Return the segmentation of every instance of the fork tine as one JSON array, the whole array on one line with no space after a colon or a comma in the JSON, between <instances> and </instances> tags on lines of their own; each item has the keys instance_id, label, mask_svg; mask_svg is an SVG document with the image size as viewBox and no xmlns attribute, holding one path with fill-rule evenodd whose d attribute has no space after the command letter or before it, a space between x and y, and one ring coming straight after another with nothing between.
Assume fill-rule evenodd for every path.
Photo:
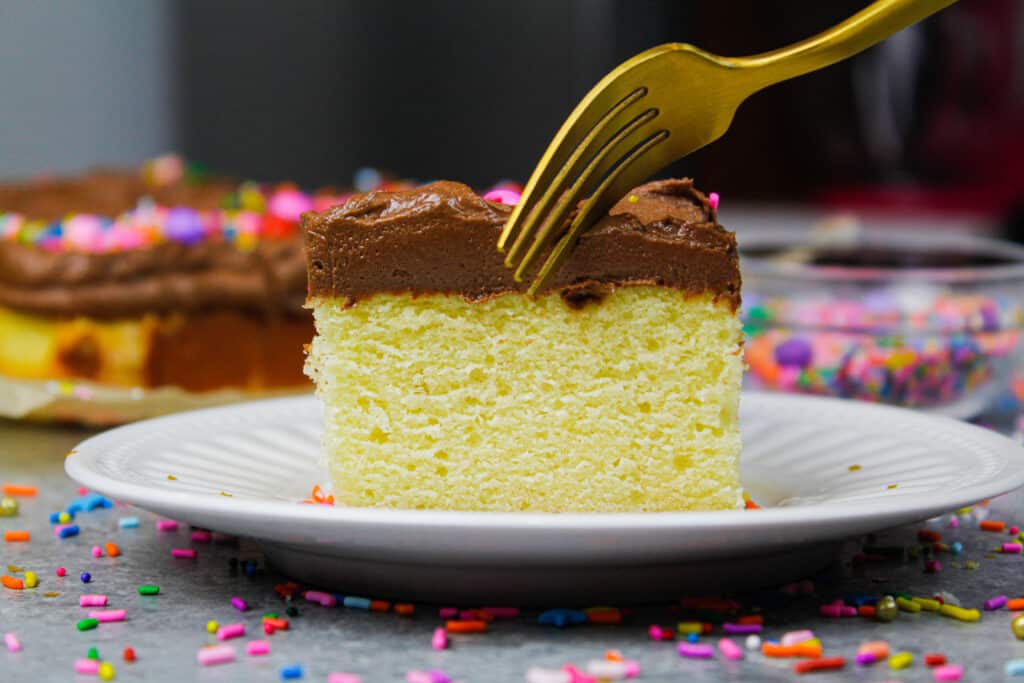
<instances>
[{"instance_id":1,"label":"fork tine","mask_svg":"<svg viewBox=\"0 0 1024 683\"><path fill-rule=\"evenodd\" d=\"M514 266L534 230L548 212L552 203L571 181L603 133L615 123L626 110L647 94L646 88L636 88L605 111L579 142L571 145L565 140L558 152L569 152L563 164L554 159L543 168L544 160L540 162L533 176L543 171L542 176L534 186L532 176L523 195L506 224L499 242L499 250L503 250L509 236L518 228L518 233L505 259L506 266ZM557 135L545 155L551 154L554 146L559 144ZM543 193L537 201L533 202L534 190Z\"/></svg>"},{"instance_id":2,"label":"fork tine","mask_svg":"<svg viewBox=\"0 0 1024 683\"><path fill-rule=\"evenodd\" d=\"M554 186L546 192L544 199L553 198L560 192L556 206L544 218L529 249L518 266L514 276L517 281L521 281L524 275L549 243L551 238L563 225L564 219L583 197L585 197L594 180L600 180L622 152L615 151L623 147L623 143L633 137L633 142L624 147L627 151L636 145L636 133L658 116L657 109L648 109L625 124L603 142L594 154L586 161L586 165L569 187L564 190ZM520 233L521 238L534 232L525 230ZM592 141L591 147L596 146L596 136Z\"/></svg>"},{"instance_id":3,"label":"fork tine","mask_svg":"<svg viewBox=\"0 0 1024 683\"><path fill-rule=\"evenodd\" d=\"M535 295L555 271L560 267L579 235L621 198L622 193L626 192L651 172L650 166L644 165L633 166L635 161L646 154L669 137L668 130L661 130L647 138L624 156L619 158L587 200L579 212L574 218L569 228L549 255L528 291L529 295Z\"/></svg>"}]
</instances>

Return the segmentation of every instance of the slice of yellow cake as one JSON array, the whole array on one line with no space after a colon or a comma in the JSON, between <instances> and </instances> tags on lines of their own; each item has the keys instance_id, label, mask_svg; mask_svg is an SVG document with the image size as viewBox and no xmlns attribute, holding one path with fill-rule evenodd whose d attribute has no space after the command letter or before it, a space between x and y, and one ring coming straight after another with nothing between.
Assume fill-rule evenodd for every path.
<instances>
[{"instance_id":1,"label":"slice of yellow cake","mask_svg":"<svg viewBox=\"0 0 1024 683\"><path fill-rule=\"evenodd\" d=\"M306 365L324 407L324 451L338 504L395 508L507 511L670 511L740 508L738 407L741 376L740 278L735 236L716 223L716 213L689 180L667 180L637 187L582 237L564 265L535 298L524 293L528 283L515 282L495 244L511 208L482 199L464 185L444 181L401 192L378 191L352 198L344 205L304 216L310 297L317 330Z\"/></svg>"}]
</instances>

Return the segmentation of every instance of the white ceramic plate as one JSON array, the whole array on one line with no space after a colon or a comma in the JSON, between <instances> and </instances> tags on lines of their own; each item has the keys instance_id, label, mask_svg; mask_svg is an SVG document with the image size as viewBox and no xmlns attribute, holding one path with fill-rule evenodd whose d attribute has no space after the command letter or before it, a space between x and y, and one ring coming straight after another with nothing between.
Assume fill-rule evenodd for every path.
<instances>
[{"instance_id":1,"label":"white ceramic plate","mask_svg":"<svg viewBox=\"0 0 1024 683\"><path fill-rule=\"evenodd\" d=\"M87 440L66 460L67 474L89 488L171 518L257 540L273 565L297 579L352 594L434 601L545 603L650 601L687 593L775 584L811 573L829 562L841 541L849 537L923 519L1015 489L1024 483L1024 450L1007 438L951 419L869 404L811 397L749 393L742 398L742 481L747 490L765 510L694 513L573 514L491 513L366 509L299 504L324 477L320 464L321 408L313 397L276 399L182 413L120 427Z\"/></svg>"}]
</instances>

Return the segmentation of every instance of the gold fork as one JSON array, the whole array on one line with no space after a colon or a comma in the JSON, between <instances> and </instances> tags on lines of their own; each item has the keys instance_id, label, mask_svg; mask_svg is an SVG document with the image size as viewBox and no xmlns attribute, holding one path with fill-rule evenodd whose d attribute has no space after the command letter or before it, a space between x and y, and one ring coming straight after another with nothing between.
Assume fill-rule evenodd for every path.
<instances>
[{"instance_id":1,"label":"gold fork","mask_svg":"<svg viewBox=\"0 0 1024 683\"><path fill-rule=\"evenodd\" d=\"M956 0L879 0L842 23L814 37L778 50L748 57L731 58L714 55L688 44L673 43L653 48L631 58L609 73L583 98L555 136L531 176L497 243L503 253L514 236L504 264L515 269L515 279L520 282L555 237L559 238L528 290L534 295L565 259L577 238L629 190L664 167L719 138L727 130L740 103L755 92L782 81L817 70L858 53L898 31L952 4ZM566 218L584 197L588 197L566 228Z\"/></svg>"}]
</instances>

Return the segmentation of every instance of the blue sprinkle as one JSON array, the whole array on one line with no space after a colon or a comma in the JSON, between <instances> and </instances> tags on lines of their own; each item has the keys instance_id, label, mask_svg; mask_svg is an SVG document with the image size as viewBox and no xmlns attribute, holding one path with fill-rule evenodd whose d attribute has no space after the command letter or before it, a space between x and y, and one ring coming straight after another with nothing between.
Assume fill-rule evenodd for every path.
<instances>
[{"instance_id":1,"label":"blue sprinkle","mask_svg":"<svg viewBox=\"0 0 1024 683\"><path fill-rule=\"evenodd\" d=\"M564 628L570 625L577 625L587 622L587 616L583 611L561 608L556 608L541 613L538 617L538 624L554 626L558 628Z\"/></svg>"},{"instance_id":2,"label":"blue sprinkle","mask_svg":"<svg viewBox=\"0 0 1024 683\"><path fill-rule=\"evenodd\" d=\"M118 520L119 528L124 529L137 528L140 524L138 517L125 517Z\"/></svg>"},{"instance_id":3,"label":"blue sprinkle","mask_svg":"<svg viewBox=\"0 0 1024 683\"><path fill-rule=\"evenodd\" d=\"M56 524L60 522L59 518L60 512L53 512L49 514L49 522L52 524Z\"/></svg>"},{"instance_id":4,"label":"blue sprinkle","mask_svg":"<svg viewBox=\"0 0 1024 683\"><path fill-rule=\"evenodd\" d=\"M687 635L686 640L691 643L696 643L700 640L698 634L694 633L690 633L688 634Z\"/></svg>"},{"instance_id":5,"label":"blue sprinkle","mask_svg":"<svg viewBox=\"0 0 1024 683\"><path fill-rule=\"evenodd\" d=\"M958 542L955 542L950 545L951 552L958 555L962 553L963 547L962 543Z\"/></svg>"},{"instance_id":6,"label":"blue sprinkle","mask_svg":"<svg viewBox=\"0 0 1024 683\"><path fill-rule=\"evenodd\" d=\"M371 600L367 598L350 596L348 596L343 598L343 605L348 608L369 610L371 605Z\"/></svg>"},{"instance_id":7,"label":"blue sprinkle","mask_svg":"<svg viewBox=\"0 0 1024 683\"><path fill-rule=\"evenodd\" d=\"M256 575L258 567L255 561L247 560L242 563L242 570L245 575L249 577L253 577Z\"/></svg>"},{"instance_id":8,"label":"blue sprinkle","mask_svg":"<svg viewBox=\"0 0 1024 683\"><path fill-rule=\"evenodd\" d=\"M78 503L73 501L66 509L69 513L73 515L78 513L82 511L83 509L82 505Z\"/></svg>"},{"instance_id":9,"label":"blue sprinkle","mask_svg":"<svg viewBox=\"0 0 1024 683\"><path fill-rule=\"evenodd\" d=\"M90 573L88 572L83 572L80 576L80 580L84 583L90 583L92 578Z\"/></svg>"},{"instance_id":10,"label":"blue sprinkle","mask_svg":"<svg viewBox=\"0 0 1024 683\"><path fill-rule=\"evenodd\" d=\"M1007 676L1019 676L1024 675L1024 659L1015 659L1006 661L1005 670Z\"/></svg>"},{"instance_id":11,"label":"blue sprinkle","mask_svg":"<svg viewBox=\"0 0 1024 683\"><path fill-rule=\"evenodd\" d=\"M66 526L59 531L59 536L61 539L71 537L79 535L80 529L77 525L72 524Z\"/></svg>"},{"instance_id":12,"label":"blue sprinkle","mask_svg":"<svg viewBox=\"0 0 1024 683\"><path fill-rule=\"evenodd\" d=\"M342 605L344 604L345 596L341 594L333 594L333 596L336 600L338 604Z\"/></svg>"},{"instance_id":13,"label":"blue sprinkle","mask_svg":"<svg viewBox=\"0 0 1024 683\"><path fill-rule=\"evenodd\" d=\"M300 665L294 665L283 667L280 672L280 676L282 680L297 679L303 677L303 671Z\"/></svg>"}]
</instances>

